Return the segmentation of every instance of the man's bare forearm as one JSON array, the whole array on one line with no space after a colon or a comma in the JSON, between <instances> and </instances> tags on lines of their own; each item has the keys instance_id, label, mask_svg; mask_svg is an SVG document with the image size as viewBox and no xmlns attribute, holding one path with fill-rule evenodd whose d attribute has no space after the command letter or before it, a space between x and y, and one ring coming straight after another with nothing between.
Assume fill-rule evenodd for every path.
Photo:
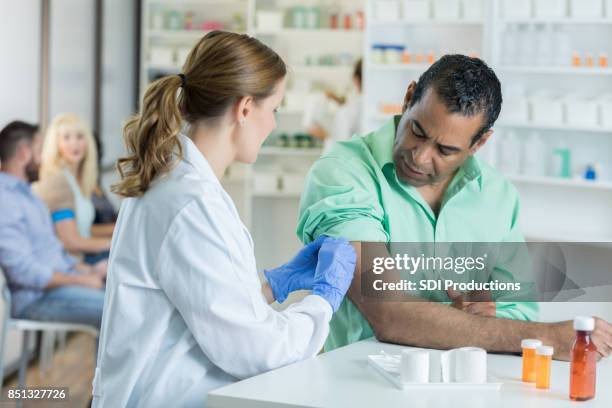
<instances>
[{"instance_id":1,"label":"man's bare forearm","mask_svg":"<svg viewBox=\"0 0 612 408\"><path fill-rule=\"evenodd\" d=\"M537 338L555 347L555 358L568 359L571 345L572 329L571 322L549 323L529 322L473 315L440 303L430 302L407 297L405 301L387 301L364 297L361 290L360 247L359 243L354 243L358 258L355 276L349 291L349 298L366 318L380 341L430 348L445 349L467 346L481 347L491 352L519 352L521 340L525 338Z\"/></svg>"}]
</instances>

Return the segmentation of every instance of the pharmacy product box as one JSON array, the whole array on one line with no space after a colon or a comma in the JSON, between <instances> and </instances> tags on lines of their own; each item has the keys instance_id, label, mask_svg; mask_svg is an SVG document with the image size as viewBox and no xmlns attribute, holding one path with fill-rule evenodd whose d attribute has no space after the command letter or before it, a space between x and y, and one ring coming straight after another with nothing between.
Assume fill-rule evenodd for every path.
<instances>
[{"instance_id":1,"label":"pharmacy product box","mask_svg":"<svg viewBox=\"0 0 612 408\"><path fill-rule=\"evenodd\" d=\"M461 5L460 0L433 0L433 15L434 19L439 20L458 20L460 17L460 11Z\"/></svg>"},{"instance_id":2,"label":"pharmacy product box","mask_svg":"<svg viewBox=\"0 0 612 408\"><path fill-rule=\"evenodd\" d=\"M403 3L403 19L410 21L414 21L425 20L430 19L431 15L431 9L430 0L405 0Z\"/></svg>"}]
</instances>

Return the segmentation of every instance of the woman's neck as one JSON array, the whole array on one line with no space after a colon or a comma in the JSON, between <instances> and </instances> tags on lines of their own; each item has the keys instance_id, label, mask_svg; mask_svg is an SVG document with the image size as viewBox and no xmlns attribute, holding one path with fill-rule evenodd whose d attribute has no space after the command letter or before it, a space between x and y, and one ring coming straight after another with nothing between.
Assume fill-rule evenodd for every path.
<instances>
[{"instance_id":1,"label":"woman's neck","mask_svg":"<svg viewBox=\"0 0 612 408\"><path fill-rule=\"evenodd\" d=\"M232 142L231 131L231 127L217 126L208 126L205 124L199 124L193 126L188 135L198 149L204 156L208 162L217 178L221 179L227 168L231 165L235 158L235 152Z\"/></svg>"},{"instance_id":2,"label":"woman's neck","mask_svg":"<svg viewBox=\"0 0 612 408\"><path fill-rule=\"evenodd\" d=\"M75 178L78 178L79 172L79 164L77 163L73 163L66 161L64 161L65 167Z\"/></svg>"}]
</instances>

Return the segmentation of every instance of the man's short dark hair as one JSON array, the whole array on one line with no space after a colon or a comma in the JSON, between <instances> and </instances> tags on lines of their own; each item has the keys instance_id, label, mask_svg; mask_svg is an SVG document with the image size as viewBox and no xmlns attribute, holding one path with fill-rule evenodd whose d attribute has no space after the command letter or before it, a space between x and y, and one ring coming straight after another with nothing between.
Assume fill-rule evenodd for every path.
<instances>
[{"instance_id":1,"label":"man's short dark hair","mask_svg":"<svg viewBox=\"0 0 612 408\"><path fill-rule=\"evenodd\" d=\"M25 140L31 143L38 131L38 127L39 126L20 121L13 121L4 127L0 132L0 161L3 162L9 161L15 154L18 146L21 141Z\"/></svg>"},{"instance_id":2,"label":"man's short dark hair","mask_svg":"<svg viewBox=\"0 0 612 408\"><path fill-rule=\"evenodd\" d=\"M484 124L472 140L472 145L478 141L494 124L498 117L502 106L502 95L500 82L493 70L486 65L482 60L462 55L445 55L436 62L424 73L419 78L410 106L414 106L423 96L429 88L433 89L451 113L459 113L465 116L473 116L480 113L484 113Z\"/></svg>"}]
</instances>

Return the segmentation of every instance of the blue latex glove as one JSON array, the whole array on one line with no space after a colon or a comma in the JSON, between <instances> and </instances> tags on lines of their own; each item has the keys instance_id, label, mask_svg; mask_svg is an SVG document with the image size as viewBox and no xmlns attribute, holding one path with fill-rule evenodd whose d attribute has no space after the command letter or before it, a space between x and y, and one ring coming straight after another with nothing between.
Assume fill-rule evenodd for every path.
<instances>
[{"instance_id":1,"label":"blue latex glove","mask_svg":"<svg viewBox=\"0 0 612 408\"><path fill-rule=\"evenodd\" d=\"M322 297L330 304L334 313L338 310L353 278L356 261L356 254L354 249L346 239L327 239L322 244L318 254L318 262L315 273L313 288L313 293Z\"/></svg>"},{"instance_id":2,"label":"blue latex glove","mask_svg":"<svg viewBox=\"0 0 612 408\"><path fill-rule=\"evenodd\" d=\"M302 248L292 260L276 269L264 270L264 274L269 284L277 303L281 303L285 301L289 293L297 290L312 289L314 281L314 275L318 259L317 257L319 249L324 241L330 238L322 234L314 241Z\"/></svg>"}]
</instances>

